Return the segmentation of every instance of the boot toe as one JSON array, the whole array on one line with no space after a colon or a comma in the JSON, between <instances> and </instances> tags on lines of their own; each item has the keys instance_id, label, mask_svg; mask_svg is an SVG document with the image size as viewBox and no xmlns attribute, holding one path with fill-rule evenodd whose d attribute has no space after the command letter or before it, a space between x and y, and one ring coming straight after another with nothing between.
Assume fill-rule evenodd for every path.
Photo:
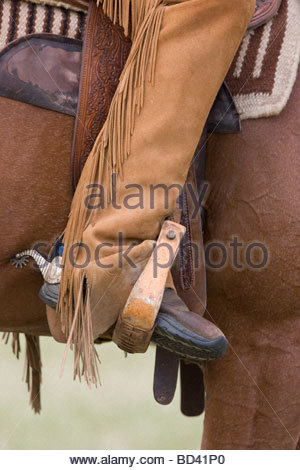
<instances>
[{"instance_id":1,"label":"boot toe","mask_svg":"<svg viewBox=\"0 0 300 470\"><path fill-rule=\"evenodd\" d=\"M187 326L186 321L184 325L177 318L166 313L160 312L157 318L157 322L156 327L152 336L152 341L162 347L176 353L182 357L191 361L198 362L201 360L218 359L224 356L228 346L228 342L224 335L215 326L215 334L217 330L219 333L212 336L205 336L199 332L195 331L195 328L192 329ZM200 320L205 321L203 318L198 316Z\"/></svg>"}]
</instances>

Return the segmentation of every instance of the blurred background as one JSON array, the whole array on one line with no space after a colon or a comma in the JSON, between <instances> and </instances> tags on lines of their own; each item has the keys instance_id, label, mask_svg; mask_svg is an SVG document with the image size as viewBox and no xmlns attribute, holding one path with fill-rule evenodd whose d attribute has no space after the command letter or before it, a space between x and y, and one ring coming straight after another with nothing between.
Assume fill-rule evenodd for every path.
<instances>
[{"instance_id":1,"label":"blurred background","mask_svg":"<svg viewBox=\"0 0 300 470\"><path fill-rule=\"evenodd\" d=\"M59 378L60 366L65 346L57 343L51 338L41 338L41 349L43 368L43 383L41 388L42 402L42 410L40 415L34 415L29 403L29 395L25 384L22 380L25 351L24 336L20 334L22 351L19 361L13 355L9 344L0 343L0 379L1 383L0 404L0 449L7 449L135 449L199 449L202 435L203 417L189 418L182 415L180 411L179 385L174 400L169 406L160 406L154 401L152 389L155 353L155 348L151 346L146 354L124 357L124 353L111 343L96 346L101 361L100 370L102 386L90 390L85 383L74 382L72 376L73 371L72 352L69 351L63 377Z\"/></svg>"}]
</instances>

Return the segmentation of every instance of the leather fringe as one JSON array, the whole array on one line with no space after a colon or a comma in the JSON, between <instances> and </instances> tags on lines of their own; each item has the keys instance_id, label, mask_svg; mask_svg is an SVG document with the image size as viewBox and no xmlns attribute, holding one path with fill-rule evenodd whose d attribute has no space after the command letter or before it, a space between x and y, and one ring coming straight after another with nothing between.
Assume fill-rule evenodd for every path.
<instances>
[{"instance_id":1,"label":"leather fringe","mask_svg":"<svg viewBox=\"0 0 300 470\"><path fill-rule=\"evenodd\" d=\"M39 342L39 337L37 336L25 334L26 346L26 350L23 381L25 379L30 396L30 403L35 413L40 413L41 408L40 389L40 385L42 381L42 367ZM11 344L13 353L18 360L21 351L19 333L13 332L7 332L2 334L2 340L7 344L12 333L12 339Z\"/></svg>"},{"instance_id":2,"label":"leather fringe","mask_svg":"<svg viewBox=\"0 0 300 470\"><path fill-rule=\"evenodd\" d=\"M122 167L125 160L129 157L131 141L135 126L135 119L143 107L146 79L154 86L154 75L159 34L166 5L164 0L98 0L98 4L102 4L104 11L114 23L118 22L124 29L126 35L131 34L132 42L132 48L120 78L119 84L112 101L107 119L96 140L84 168L74 196L67 226L64 235L64 253L62 262L64 267L61 280L58 308L64 333L69 337L68 344L75 345L75 361L74 374L78 376L84 375L88 383L97 383L96 374L97 354L94 348L93 338L89 328L91 328L91 318L88 306L88 299L84 299L85 294L84 289L86 282L83 270L78 274L79 269L74 268L69 257L71 247L77 247L73 250L74 260L78 254L83 232L87 226L97 215L96 211L89 211L84 202L87 185L94 183L100 184L107 190L105 203L110 204L112 177L113 173L122 175ZM81 361L82 367L78 366Z\"/></svg>"},{"instance_id":3,"label":"leather fringe","mask_svg":"<svg viewBox=\"0 0 300 470\"><path fill-rule=\"evenodd\" d=\"M100 362L97 352L94 346L91 318L89 289L86 290L86 295L83 295L83 288L86 288L85 282L80 278L78 286L75 287L76 292L78 287L77 303L72 324L67 343L62 364L60 376L62 376L68 348L73 349L74 344L74 381L77 376L80 382L83 376L89 386L93 384L97 386L98 382L101 384L98 366Z\"/></svg>"}]
</instances>

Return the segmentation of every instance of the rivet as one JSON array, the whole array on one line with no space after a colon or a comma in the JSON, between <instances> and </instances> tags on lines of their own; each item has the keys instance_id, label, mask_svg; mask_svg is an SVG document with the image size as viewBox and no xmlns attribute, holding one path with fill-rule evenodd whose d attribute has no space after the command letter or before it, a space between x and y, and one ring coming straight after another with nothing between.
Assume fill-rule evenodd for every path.
<instances>
[{"instance_id":1,"label":"rivet","mask_svg":"<svg viewBox=\"0 0 300 470\"><path fill-rule=\"evenodd\" d=\"M176 238L176 232L174 230L170 230L166 233L168 234L166 235L168 239L172 240Z\"/></svg>"}]
</instances>

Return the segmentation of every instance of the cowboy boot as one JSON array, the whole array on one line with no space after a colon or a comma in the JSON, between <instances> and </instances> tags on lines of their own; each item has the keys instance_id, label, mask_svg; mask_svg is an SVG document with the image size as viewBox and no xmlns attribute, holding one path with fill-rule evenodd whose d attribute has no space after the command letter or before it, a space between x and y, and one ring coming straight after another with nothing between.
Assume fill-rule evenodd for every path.
<instances>
[{"instance_id":1,"label":"cowboy boot","mask_svg":"<svg viewBox=\"0 0 300 470\"><path fill-rule=\"evenodd\" d=\"M148 240L156 241L163 222L175 210L177 198L183 187L195 148L212 104L231 63L249 22L254 9L255 0L165 0L124 0L123 4L109 0L102 3L106 13L114 20L118 19L127 34L129 26L129 11L131 11L131 27L132 47L111 105L107 120L96 141L83 171L73 201L71 213L64 237L64 264L58 309L61 318L63 331L70 336L71 342L78 343L83 323L90 325L98 323L89 319L89 315L111 317L111 325L115 320L114 290L110 292L106 277L101 270L86 269L85 260L97 263L100 251L102 261L116 253L125 254L130 246ZM108 295L104 313L98 292L88 292L92 276L96 276L97 282ZM91 330L87 336L90 340L98 334ZM94 299L94 305L88 305L87 298ZM119 310L125 306L123 297ZM181 315L176 314L176 320L180 322ZM121 247L118 241L121 233L122 237ZM70 261L72 251L75 262ZM91 201L97 201L94 207ZM179 331L175 343L180 337Z\"/></svg>"},{"instance_id":2,"label":"cowboy boot","mask_svg":"<svg viewBox=\"0 0 300 470\"><path fill-rule=\"evenodd\" d=\"M225 354L228 344L227 340L220 330L212 323L201 316L189 310L183 301L178 296L174 290L170 288L166 288L157 318L156 326L151 339L156 345L173 352L175 351L182 359L198 363L202 360L220 358Z\"/></svg>"}]
</instances>

